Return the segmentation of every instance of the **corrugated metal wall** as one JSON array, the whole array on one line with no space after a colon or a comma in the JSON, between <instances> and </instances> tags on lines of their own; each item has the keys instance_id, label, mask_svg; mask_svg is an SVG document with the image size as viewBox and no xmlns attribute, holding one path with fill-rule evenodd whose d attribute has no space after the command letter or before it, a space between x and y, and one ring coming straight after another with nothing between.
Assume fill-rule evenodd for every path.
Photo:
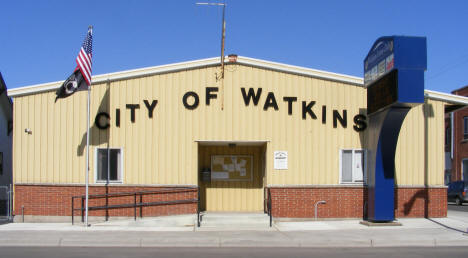
<instances>
[{"instance_id":1,"label":"corrugated metal wall","mask_svg":"<svg viewBox=\"0 0 468 258\"><path fill-rule=\"evenodd\" d=\"M404 186L443 185L444 165L444 102L429 100L425 104L414 107L408 114L403 124L398 141L395 161L396 167L396 184Z\"/></svg>"},{"instance_id":2,"label":"corrugated metal wall","mask_svg":"<svg viewBox=\"0 0 468 258\"><path fill-rule=\"evenodd\" d=\"M224 110L221 110L221 92L206 106L205 87L220 87L220 82L215 80L216 67L208 67L118 81L92 86L91 128L90 181L94 182L95 147L110 147L123 148L124 166L123 184L198 184L198 152L196 140L248 140L269 140L266 152L266 185L339 184L339 149L360 148L366 145L365 133L359 133L353 130L353 117L360 113L365 114L366 100L365 89L352 85L241 65L226 66ZM14 98L14 182L19 183L84 183L84 155L86 124L86 92L80 92L71 97L54 102L55 92L49 92ZM413 109L404 123L397 153L397 182L401 185L420 185L424 183L422 174L426 165L429 171L428 184L433 185L443 185L443 103L430 100L428 108L428 148L425 155L424 141L424 122L422 105ZM241 88L263 88L258 106L244 104ZM288 170L273 170L273 152L277 150L288 150ZM111 120L110 130L98 130L94 124L94 118L98 111L110 112ZM185 109L181 97L188 91L195 91L200 97L200 105L194 110ZM332 110L337 110L340 114L347 109L347 129L338 124L337 128L333 128ZM318 119L302 118L302 101L316 101L313 110ZM269 91L274 93L280 110L262 110ZM152 118L148 118L148 112L143 100L151 102L155 98L158 102ZM130 122L130 111L125 104L139 104L134 123ZM288 115L288 104L282 98L286 96L297 97L297 102L293 103L292 115ZM120 127L115 126L115 109L120 108ZM322 106L327 106L326 123L322 123ZM424 155L429 156L428 165L424 164ZM24 133L25 128L31 128L32 134Z\"/></svg>"}]
</instances>

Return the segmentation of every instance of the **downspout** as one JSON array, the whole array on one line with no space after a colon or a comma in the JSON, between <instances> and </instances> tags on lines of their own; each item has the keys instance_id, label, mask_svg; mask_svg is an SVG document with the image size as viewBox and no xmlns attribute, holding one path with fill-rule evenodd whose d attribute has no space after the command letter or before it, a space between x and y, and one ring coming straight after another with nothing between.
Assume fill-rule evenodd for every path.
<instances>
[{"instance_id":1,"label":"downspout","mask_svg":"<svg viewBox=\"0 0 468 258\"><path fill-rule=\"evenodd\" d=\"M431 113L431 107L429 102L427 98L426 97L423 106L424 128L424 197L424 216L425 218L429 218L429 167L429 149L428 151L429 143L429 130L428 125L429 127L429 123L428 119Z\"/></svg>"},{"instance_id":2,"label":"downspout","mask_svg":"<svg viewBox=\"0 0 468 258\"><path fill-rule=\"evenodd\" d=\"M450 151L451 165L450 177L449 182L453 181L452 180L453 175L456 174L456 169L454 165L454 126L454 112L450 112L450 121L451 135L450 139L451 149Z\"/></svg>"},{"instance_id":3,"label":"downspout","mask_svg":"<svg viewBox=\"0 0 468 258\"><path fill-rule=\"evenodd\" d=\"M451 154L450 156L453 162L454 145L454 116L453 118L454 112L450 112L450 119L451 135ZM453 163L452 165L452 170L453 168Z\"/></svg>"}]
</instances>

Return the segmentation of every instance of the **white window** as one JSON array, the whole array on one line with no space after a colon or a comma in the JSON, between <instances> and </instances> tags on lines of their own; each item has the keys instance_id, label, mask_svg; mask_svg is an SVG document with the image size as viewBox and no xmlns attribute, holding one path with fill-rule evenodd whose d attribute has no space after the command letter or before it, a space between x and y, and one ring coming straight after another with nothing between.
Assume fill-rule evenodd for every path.
<instances>
[{"instance_id":1,"label":"white window","mask_svg":"<svg viewBox=\"0 0 468 258\"><path fill-rule=\"evenodd\" d=\"M96 170L95 177L97 183L122 183L123 169L122 154L122 149L116 148L96 148Z\"/></svg>"},{"instance_id":2,"label":"white window","mask_svg":"<svg viewBox=\"0 0 468 258\"><path fill-rule=\"evenodd\" d=\"M361 149L350 149L348 150L341 150L340 161L340 183L360 183L367 184L367 178L366 157L366 151Z\"/></svg>"}]
</instances>

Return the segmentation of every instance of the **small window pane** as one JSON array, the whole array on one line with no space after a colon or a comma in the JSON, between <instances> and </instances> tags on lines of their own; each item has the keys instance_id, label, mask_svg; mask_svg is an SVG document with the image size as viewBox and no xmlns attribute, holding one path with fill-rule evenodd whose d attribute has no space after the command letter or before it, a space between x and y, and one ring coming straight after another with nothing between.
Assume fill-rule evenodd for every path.
<instances>
[{"instance_id":1,"label":"small window pane","mask_svg":"<svg viewBox=\"0 0 468 258\"><path fill-rule=\"evenodd\" d=\"M108 164L108 160L107 155L108 157L108 153L107 149L98 149L97 158L97 180L102 181L107 181Z\"/></svg>"},{"instance_id":2,"label":"small window pane","mask_svg":"<svg viewBox=\"0 0 468 258\"><path fill-rule=\"evenodd\" d=\"M342 182L352 182L352 151L350 150L344 150L342 153Z\"/></svg>"},{"instance_id":3,"label":"small window pane","mask_svg":"<svg viewBox=\"0 0 468 258\"><path fill-rule=\"evenodd\" d=\"M353 181L356 182L363 182L364 170L364 166L363 168L364 162L364 158L363 151L361 150L356 150L355 153L354 158L353 177Z\"/></svg>"},{"instance_id":4,"label":"small window pane","mask_svg":"<svg viewBox=\"0 0 468 258\"><path fill-rule=\"evenodd\" d=\"M116 149L111 149L110 152L110 180L113 181L117 181L121 178L119 178L120 172L120 150Z\"/></svg>"},{"instance_id":5,"label":"small window pane","mask_svg":"<svg viewBox=\"0 0 468 258\"><path fill-rule=\"evenodd\" d=\"M120 149L98 149L97 156L97 181L108 181L108 177L110 181L120 181L121 169L121 153ZM110 159L108 158L110 155Z\"/></svg>"}]
</instances>

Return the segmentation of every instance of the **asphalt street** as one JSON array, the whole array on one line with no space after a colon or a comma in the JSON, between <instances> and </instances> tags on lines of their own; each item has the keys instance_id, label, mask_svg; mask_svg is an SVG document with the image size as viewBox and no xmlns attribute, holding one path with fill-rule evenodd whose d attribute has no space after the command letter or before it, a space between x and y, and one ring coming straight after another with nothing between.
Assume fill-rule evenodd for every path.
<instances>
[{"instance_id":1,"label":"asphalt street","mask_svg":"<svg viewBox=\"0 0 468 258\"><path fill-rule=\"evenodd\" d=\"M464 203L464 204L460 206L455 204L456 203L449 202L448 205L448 210L455 211L461 211L466 212L468 213L468 203ZM468 214L466 215L468 216Z\"/></svg>"},{"instance_id":2,"label":"asphalt street","mask_svg":"<svg viewBox=\"0 0 468 258\"><path fill-rule=\"evenodd\" d=\"M0 257L12 257L59 258L92 257L109 258L130 257L134 258L153 257L188 257L192 258L237 257L262 258L286 257L290 258L297 257L325 257L329 258L342 257L350 258L357 257L403 257L407 258L420 257L428 258L433 257L448 257L453 258L462 257L466 257L468 251L468 247L409 247L387 248L254 248L147 248L130 248L112 247L110 248L68 247L2 247L0 253Z\"/></svg>"}]
</instances>

